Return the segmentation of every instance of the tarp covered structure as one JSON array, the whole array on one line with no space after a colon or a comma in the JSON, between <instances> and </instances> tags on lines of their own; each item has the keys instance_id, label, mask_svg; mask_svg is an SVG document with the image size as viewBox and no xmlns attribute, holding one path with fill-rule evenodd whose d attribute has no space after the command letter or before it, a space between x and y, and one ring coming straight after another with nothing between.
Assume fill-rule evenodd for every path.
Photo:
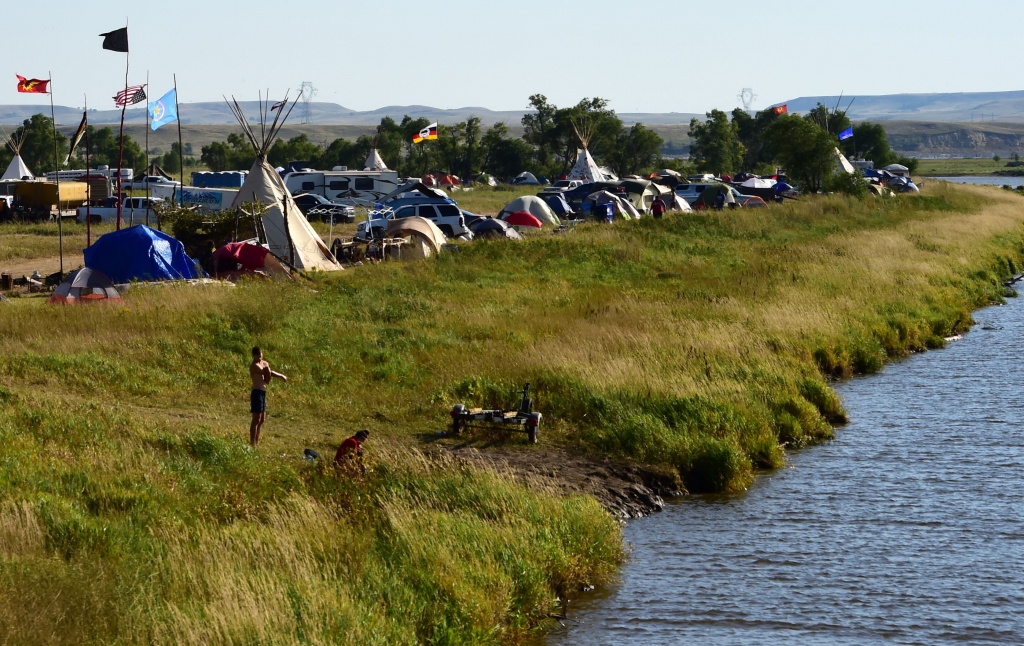
<instances>
[{"instance_id":1,"label":"tarp covered structure","mask_svg":"<svg viewBox=\"0 0 1024 646\"><path fill-rule=\"evenodd\" d=\"M443 190L428 186L419 181L414 180L403 185L381 198L378 204L385 205L392 200L413 197L448 198L448 196Z\"/></svg>"},{"instance_id":2,"label":"tarp covered structure","mask_svg":"<svg viewBox=\"0 0 1024 646\"><path fill-rule=\"evenodd\" d=\"M267 248L247 242L227 243L215 251L210 261L212 265L210 269L216 278L234 279L243 274L253 275L260 273L272 276L292 277L280 262Z\"/></svg>"},{"instance_id":3,"label":"tarp covered structure","mask_svg":"<svg viewBox=\"0 0 1024 646\"><path fill-rule=\"evenodd\" d=\"M49 298L47 302L51 304L79 304L97 302L110 303L123 301L109 278L99 271L87 267L75 271L68 275Z\"/></svg>"},{"instance_id":4,"label":"tarp covered structure","mask_svg":"<svg viewBox=\"0 0 1024 646\"><path fill-rule=\"evenodd\" d=\"M389 238L405 238L409 241L399 249L398 256L402 259L416 259L425 258L438 254L447 240L442 231L429 219L417 216L389 220L385 235Z\"/></svg>"},{"instance_id":5,"label":"tarp covered structure","mask_svg":"<svg viewBox=\"0 0 1024 646\"><path fill-rule=\"evenodd\" d=\"M570 217L574 212L571 206L567 201L562 193L547 194L544 199L546 204L556 216L563 217Z\"/></svg>"},{"instance_id":6,"label":"tarp covered structure","mask_svg":"<svg viewBox=\"0 0 1024 646\"><path fill-rule=\"evenodd\" d=\"M475 237L484 238L492 237L497 238L522 239L521 235L507 223L502 220L486 217L477 220L470 225Z\"/></svg>"},{"instance_id":7,"label":"tarp covered structure","mask_svg":"<svg viewBox=\"0 0 1024 646\"><path fill-rule=\"evenodd\" d=\"M85 267L104 273L115 285L135 281L152 281L194 279L199 277L194 261L186 255L184 247L181 242L171 236L143 225L139 225L105 234L84 250Z\"/></svg>"},{"instance_id":8,"label":"tarp covered structure","mask_svg":"<svg viewBox=\"0 0 1024 646\"><path fill-rule=\"evenodd\" d=\"M586 197L583 201L583 205L606 204L613 204L613 215L627 219L640 219L641 215L633 205L628 200L607 191L598 191Z\"/></svg>"},{"instance_id":9,"label":"tarp covered structure","mask_svg":"<svg viewBox=\"0 0 1024 646\"><path fill-rule=\"evenodd\" d=\"M894 163L884 167L883 170L887 171L895 176L909 177L909 170L906 166L899 164Z\"/></svg>"},{"instance_id":10,"label":"tarp covered structure","mask_svg":"<svg viewBox=\"0 0 1024 646\"><path fill-rule=\"evenodd\" d=\"M529 213L545 224L552 226L560 226L561 222L558 216L546 202L537 196L528 195L515 199L504 206L497 216L501 217L506 214L518 211L524 211ZM564 196L562 200L564 203Z\"/></svg>"},{"instance_id":11,"label":"tarp covered structure","mask_svg":"<svg viewBox=\"0 0 1024 646\"><path fill-rule=\"evenodd\" d=\"M741 186L750 188L767 189L773 188L776 184L776 180L770 179L764 179L754 177L756 178L750 178L740 184Z\"/></svg>"}]
</instances>

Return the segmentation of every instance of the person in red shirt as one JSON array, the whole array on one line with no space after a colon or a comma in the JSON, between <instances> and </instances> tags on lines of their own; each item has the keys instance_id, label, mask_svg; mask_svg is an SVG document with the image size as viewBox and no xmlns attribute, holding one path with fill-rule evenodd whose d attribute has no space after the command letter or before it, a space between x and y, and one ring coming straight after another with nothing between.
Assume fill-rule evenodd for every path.
<instances>
[{"instance_id":1,"label":"person in red shirt","mask_svg":"<svg viewBox=\"0 0 1024 646\"><path fill-rule=\"evenodd\" d=\"M362 462L362 453L361 449L362 445L368 438L370 434L369 430L359 430L354 436L348 438L342 442L337 451L334 461L335 465L342 465L350 463L354 461L358 464L361 471L365 474L365 467Z\"/></svg>"},{"instance_id":2,"label":"person in red shirt","mask_svg":"<svg viewBox=\"0 0 1024 646\"><path fill-rule=\"evenodd\" d=\"M659 220L663 215L665 211L665 206L660 197L654 201L654 202L651 208L651 212L653 217Z\"/></svg>"}]
</instances>

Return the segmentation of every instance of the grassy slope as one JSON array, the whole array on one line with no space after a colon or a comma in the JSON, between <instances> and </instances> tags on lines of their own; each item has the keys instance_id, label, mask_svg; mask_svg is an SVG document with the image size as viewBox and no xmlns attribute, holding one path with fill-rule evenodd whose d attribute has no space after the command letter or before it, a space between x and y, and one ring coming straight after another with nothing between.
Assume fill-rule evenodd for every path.
<instances>
[{"instance_id":1,"label":"grassy slope","mask_svg":"<svg viewBox=\"0 0 1024 646\"><path fill-rule=\"evenodd\" d=\"M1006 159L996 162L990 157L987 158L954 158L920 159L917 174L926 176L988 175L1001 170L1006 170Z\"/></svg>"},{"instance_id":2,"label":"grassy slope","mask_svg":"<svg viewBox=\"0 0 1024 646\"><path fill-rule=\"evenodd\" d=\"M741 489L757 467L780 466L784 448L827 437L844 412L822 375L878 370L884 359L931 347L970 323L970 309L1002 296L998 280L1017 269L1023 248L1021 198L1003 191L934 184L924 194L880 202L827 197L770 209L582 226L567 234L530 236L524 243L479 241L429 262L361 267L300 284L261 283L229 288L158 287L133 290L124 308L49 308L38 299L14 299L0 320L0 581L0 631L28 641L287 642L313 641L470 643L515 640L548 611L553 594L606 578L622 554L615 525L589 499L560 500L407 448L435 438L455 400L507 405L516 386L531 379L545 420L540 447L509 439L524 451L542 451L548 443L632 457L677 469L691 490ZM247 349L256 342L292 381L272 388L265 444L256 455L245 450ZM295 457L307 445L328 453L348 432L370 427L373 471L356 482L303 464Z\"/></svg>"}]
</instances>

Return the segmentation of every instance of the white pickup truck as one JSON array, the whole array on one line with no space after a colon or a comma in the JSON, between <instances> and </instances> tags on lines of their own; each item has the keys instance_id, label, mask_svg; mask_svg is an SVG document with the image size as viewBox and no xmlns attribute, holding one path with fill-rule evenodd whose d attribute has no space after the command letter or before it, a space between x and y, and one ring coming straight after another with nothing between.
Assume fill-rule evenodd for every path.
<instances>
[{"instance_id":1,"label":"white pickup truck","mask_svg":"<svg viewBox=\"0 0 1024 646\"><path fill-rule=\"evenodd\" d=\"M148 218L155 219L156 215L152 205L163 200L159 198L133 197L126 197L122 204L121 215L122 223L132 223L145 222ZM118 210L115 201L114 206L96 207L78 207L76 211L76 221L84 224L88 215L93 223L116 221Z\"/></svg>"}]
</instances>

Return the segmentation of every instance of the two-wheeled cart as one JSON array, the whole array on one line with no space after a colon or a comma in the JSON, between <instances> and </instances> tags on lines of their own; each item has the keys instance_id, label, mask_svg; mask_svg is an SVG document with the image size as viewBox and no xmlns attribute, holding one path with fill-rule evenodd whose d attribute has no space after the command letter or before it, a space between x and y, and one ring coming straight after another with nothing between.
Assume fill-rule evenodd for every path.
<instances>
[{"instance_id":1,"label":"two-wheeled cart","mask_svg":"<svg viewBox=\"0 0 1024 646\"><path fill-rule=\"evenodd\" d=\"M512 410L469 408L462 404L455 404L450 413L452 420L452 434L458 435L472 424L482 424L490 426L513 427L514 431L527 433L531 443L537 443L540 422L542 417L541 413L533 411L533 401L529 396L530 384L526 383L523 389L522 397L517 408Z\"/></svg>"}]
</instances>

